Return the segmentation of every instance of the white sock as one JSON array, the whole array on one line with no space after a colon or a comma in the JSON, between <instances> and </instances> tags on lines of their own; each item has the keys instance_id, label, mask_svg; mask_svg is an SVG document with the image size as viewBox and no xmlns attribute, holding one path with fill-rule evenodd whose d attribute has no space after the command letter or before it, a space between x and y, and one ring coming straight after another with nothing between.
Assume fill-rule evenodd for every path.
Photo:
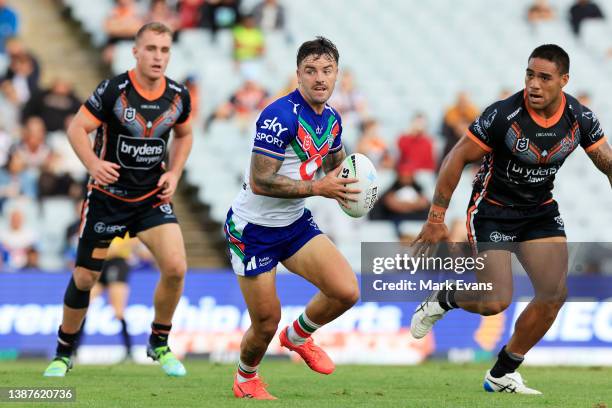
<instances>
[{"instance_id":1,"label":"white sock","mask_svg":"<svg viewBox=\"0 0 612 408\"><path fill-rule=\"evenodd\" d=\"M305 311L290 325L288 326L287 335L290 342L296 345L300 345L304 344L311 334L322 326L313 322L307 317Z\"/></svg>"},{"instance_id":2,"label":"white sock","mask_svg":"<svg viewBox=\"0 0 612 408\"><path fill-rule=\"evenodd\" d=\"M240 359L239 362L237 372L237 378L239 383L243 383L251 380L257 377L257 373L258 365L254 366L250 366L242 362Z\"/></svg>"}]
</instances>

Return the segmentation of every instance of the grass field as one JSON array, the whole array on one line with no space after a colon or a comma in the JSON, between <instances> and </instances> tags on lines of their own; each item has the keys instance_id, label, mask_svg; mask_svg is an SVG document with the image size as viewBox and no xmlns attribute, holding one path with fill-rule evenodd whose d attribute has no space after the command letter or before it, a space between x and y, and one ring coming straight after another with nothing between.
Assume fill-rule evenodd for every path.
<instances>
[{"instance_id":1,"label":"grass field","mask_svg":"<svg viewBox=\"0 0 612 408\"><path fill-rule=\"evenodd\" d=\"M456 365L445 363L428 363L421 366L340 366L332 376L324 376L311 372L305 365L276 361L265 361L260 372L269 384L269 391L278 397L279 401L236 400L231 392L232 378L235 369L234 365L221 365L198 361L187 361L188 376L180 379L165 377L158 366L127 364L111 366L78 366L65 378L43 378L41 374L47 362L0 362L0 387L44 387L59 386L76 388L77 403L38 403L0 404L16 407L30 406L73 407L222 407L253 406L258 404L297 407L470 407L558 407L603 408L612 407L612 368L522 368L521 372L530 385L544 392L543 396L526 396L507 394L492 394L483 392L481 381L487 366L474 364Z\"/></svg>"}]
</instances>

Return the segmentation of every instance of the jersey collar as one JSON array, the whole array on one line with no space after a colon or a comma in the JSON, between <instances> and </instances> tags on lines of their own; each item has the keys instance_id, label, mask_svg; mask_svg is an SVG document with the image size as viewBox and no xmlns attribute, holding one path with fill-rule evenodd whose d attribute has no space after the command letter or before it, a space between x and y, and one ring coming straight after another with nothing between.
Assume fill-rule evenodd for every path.
<instances>
[{"instance_id":1,"label":"jersey collar","mask_svg":"<svg viewBox=\"0 0 612 408\"><path fill-rule=\"evenodd\" d=\"M309 105L300 92L298 88L297 88L291 93L293 94L290 94L293 101L293 102L297 103L296 99L297 100L308 110L314 115L318 117L322 117L326 114L325 113L329 106L326 102L323 112L320 114L314 111L314 109Z\"/></svg>"},{"instance_id":2,"label":"jersey collar","mask_svg":"<svg viewBox=\"0 0 612 408\"><path fill-rule=\"evenodd\" d=\"M164 75L161 82L157 89L153 91L147 91L138 83L133 69L129 71L128 70L128 74L130 81L140 96L149 101L153 101L159 99L164 93L166 89L166 79Z\"/></svg>"},{"instance_id":3,"label":"jersey collar","mask_svg":"<svg viewBox=\"0 0 612 408\"><path fill-rule=\"evenodd\" d=\"M560 105L558 109L552 117L546 118L540 115L531 108L528 103L527 98L526 88L523 93L524 102L527 110L531 118L541 127L545 128L549 128L557 124L561 117L565 109L566 101L565 93L562 92L562 100Z\"/></svg>"}]
</instances>

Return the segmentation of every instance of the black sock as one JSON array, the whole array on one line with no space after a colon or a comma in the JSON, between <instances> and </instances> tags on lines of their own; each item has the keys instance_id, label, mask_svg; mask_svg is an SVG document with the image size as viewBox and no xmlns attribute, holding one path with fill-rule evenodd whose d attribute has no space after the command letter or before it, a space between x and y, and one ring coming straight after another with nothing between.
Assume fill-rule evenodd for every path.
<instances>
[{"instance_id":1,"label":"black sock","mask_svg":"<svg viewBox=\"0 0 612 408\"><path fill-rule=\"evenodd\" d=\"M81 327L77 333L75 335L73 345L74 353L79 348L82 342L84 333L84 329L86 322L87 318L85 317L83 320Z\"/></svg>"},{"instance_id":2,"label":"black sock","mask_svg":"<svg viewBox=\"0 0 612 408\"><path fill-rule=\"evenodd\" d=\"M165 325L156 323L152 323L152 332L149 338L149 342L152 347L156 348L164 346L167 346L168 337L172 326L170 325Z\"/></svg>"},{"instance_id":3,"label":"black sock","mask_svg":"<svg viewBox=\"0 0 612 408\"><path fill-rule=\"evenodd\" d=\"M66 357L70 358L72 356L76 343L79 333L70 334L62 332L61 325L58 331L58 339L56 351L56 357Z\"/></svg>"},{"instance_id":4,"label":"black sock","mask_svg":"<svg viewBox=\"0 0 612 408\"><path fill-rule=\"evenodd\" d=\"M501 350L498 355L498 359L493 367L490 372L492 377L499 378L506 374L514 372L520 365L523 362L524 358L517 355L506 350L506 345Z\"/></svg>"},{"instance_id":5,"label":"black sock","mask_svg":"<svg viewBox=\"0 0 612 408\"><path fill-rule=\"evenodd\" d=\"M456 289L449 285L449 288L440 290L437 296L437 300L442 308L447 311L453 309L459 308L455 301L455 295Z\"/></svg>"},{"instance_id":6,"label":"black sock","mask_svg":"<svg viewBox=\"0 0 612 408\"><path fill-rule=\"evenodd\" d=\"M121 327L121 333L125 347L126 347L127 355L131 355L131 339L127 330L127 325L125 319L121 318L123 319L120 319Z\"/></svg>"}]
</instances>

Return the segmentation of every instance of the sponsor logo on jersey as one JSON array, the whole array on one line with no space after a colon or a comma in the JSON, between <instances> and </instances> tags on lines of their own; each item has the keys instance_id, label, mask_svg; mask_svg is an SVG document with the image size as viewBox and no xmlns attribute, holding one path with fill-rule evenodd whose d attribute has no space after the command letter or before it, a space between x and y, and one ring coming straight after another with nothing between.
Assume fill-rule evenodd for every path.
<instances>
[{"instance_id":1,"label":"sponsor logo on jersey","mask_svg":"<svg viewBox=\"0 0 612 408\"><path fill-rule=\"evenodd\" d=\"M249 261L246 267L246 271L250 271L256 269L257 267L257 260L255 256L253 256Z\"/></svg>"},{"instance_id":2,"label":"sponsor logo on jersey","mask_svg":"<svg viewBox=\"0 0 612 408\"><path fill-rule=\"evenodd\" d=\"M163 160L165 153L165 140L158 138L142 138L119 135L117 146L117 158L122 167L129 169L146 170L153 168Z\"/></svg>"},{"instance_id":3,"label":"sponsor logo on jersey","mask_svg":"<svg viewBox=\"0 0 612 408\"><path fill-rule=\"evenodd\" d=\"M158 110L162 108L159 105L155 104L141 104L140 107L141 109L146 110Z\"/></svg>"},{"instance_id":4,"label":"sponsor logo on jersey","mask_svg":"<svg viewBox=\"0 0 612 408\"><path fill-rule=\"evenodd\" d=\"M517 109L505 118L509 121L512 119L521 112L522 108L523 107L520 107Z\"/></svg>"},{"instance_id":5,"label":"sponsor logo on jersey","mask_svg":"<svg viewBox=\"0 0 612 408\"><path fill-rule=\"evenodd\" d=\"M592 111L587 111L582 113L582 117L589 120L597 120L596 116L595 115Z\"/></svg>"},{"instance_id":6,"label":"sponsor logo on jersey","mask_svg":"<svg viewBox=\"0 0 612 408\"><path fill-rule=\"evenodd\" d=\"M488 136L484 131L481 125L482 117L478 117L475 121L473 125L473 129L476 134L484 141L487 142L488 140Z\"/></svg>"},{"instance_id":7,"label":"sponsor logo on jersey","mask_svg":"<svg viewBox=\"0 0 612 408\"><path fill-rule=\"evenodd\" d=\"M528 138L518 138L515 145L516 152L524 152L528 150L529 148L529 144L530 142Z\"/></svg>"},{"instance_id":8,"label":"sponsor logo on jersey","mask_svg":"<svg viewBox=\"0 0 612 408\"><path fill-rule=\"evenodd\" d=\"M564 222L561 216L556 216L554 219L561 228L558 229L564 229L561 227L564 227Z\"/></svg>"},{"instance_id":9,"label":"sponsor logo on jersey","mask_svg":"<svg viewBox=\"0 0 612 408\"><path fill-rule=\"evenodd\" d=\"M298 114L297 109L298 105L299 106L301 105L299 104L294 103L290 100L287 101L290 102L293 106L293 112L296 116Z\"/></svg>"},{"instance_id":10,"label":"sponsor logo on jersey","mask_svg":"<svg viewBox=\"0 0 612 408\"><path fill-rule=\"evenodd\" d=\"M554 132L536 132L535 135L535 137L557 137L557 134Z\"/></svg>"},{"instance_id":11,"label":"sponsor logo on jersey","mask_svg":"<svg viewBox=\"0 0 612 408\"><path fill-rule=\"evenodd\" d=\"M183 90L184 89L170 82L168 82L168 87L174 90L179 93L182 93Z\"/></svg>"},{"instance_id":12,"label":"sponsor logo on jersey","mask_svg":"<svg viewBox=\"0 0 612 408\"><path fill-rule=\"evenodd\" d=\"M495 110L488 115L483 121L483 125L484 129L486 129L490 128L498 112L496 108Z\"/></svg>"},{"instance_id":13,"label":"sponsor logo on jersey","mask_svg":"<svg viewBox=\"0 0 612 408\"><path fill-rule=\"evenodd\" d=\"M279 138L272 135L260 132L257 132L255 138L256 141L263 141L269 144L272 144L280 148L284 147L283 146L283 142L281 138L280 140Z\"/></svg>"},{"instance_id":14,"label":"sponsor logo on jersey","mask_svg":"<svg viewBox=\"0 0 612 408\"><path fill-rule=\"evenodd\" d=\"M97 222L94 226L94 231L99 234L107 233L110 234L125 232L126 226L122 225L107 225L103 222Z\"/></svg>"},{"instance_id":15,"label":"sponsor logo on jersey","mask_svg":"<svg viewBox=\"0 0 612 408\"><path fill-rule=\"evenodd\" d=\"M282 126L282 125L276 116L272 119L267 119L263 121L263 125L261 127L262 129L269 130L276 133L276 136L279 137L284 132L288 130L288 128Z\"/></svg>"},{"instance_id":16,"label":"sponsor logo on jersey","mask_svg":"<svg viewBox=\"0 0 612 408\"><path fill-rule=\"evenodd\" d=\"M102 97L109 83L109 80L104 80L93 93L90 97L89 100L90 104L97 110L102 110L102 101L101 97Z\"/></svg>"},{"instance_id":17,"label":"sponsor logo on jersey","mask_svg":"<svg viewBox=\"0 0 612 408\"><path fill-rule=\"evenodd\" d=\"M136 116L136 109L135 109L131 107L128 107L124 109L124 113L123 115L124 121L129 122L131 122L135 120Z\"/></svg>"},{"instance_id":18,"label":"sponsor logo on jersey","mask_svg":"<svg viewBox=\"0 0 612 408\"><path fill-rule=\"evenodd\" d=\"M538 167L532 168L524 167L519 164L513 161L509 167L510 173L515 176L519 176L525 181L529 183L538 183L544 181L549 177L553 176L557 173L560 166L554 167Z\"/></svg>"},{"instance_id":19,"label":"sponsor logo on jersey","mask_svg":"<svg viewBox=\"0 0 612 408\"><path fill-rule=\"evenodd\" d=\"M491 232L490 237L489 237L492 242L512 242L516 239L516 235L507 235L498 231L495 231Z\"/></svg>"}]
</instances>

